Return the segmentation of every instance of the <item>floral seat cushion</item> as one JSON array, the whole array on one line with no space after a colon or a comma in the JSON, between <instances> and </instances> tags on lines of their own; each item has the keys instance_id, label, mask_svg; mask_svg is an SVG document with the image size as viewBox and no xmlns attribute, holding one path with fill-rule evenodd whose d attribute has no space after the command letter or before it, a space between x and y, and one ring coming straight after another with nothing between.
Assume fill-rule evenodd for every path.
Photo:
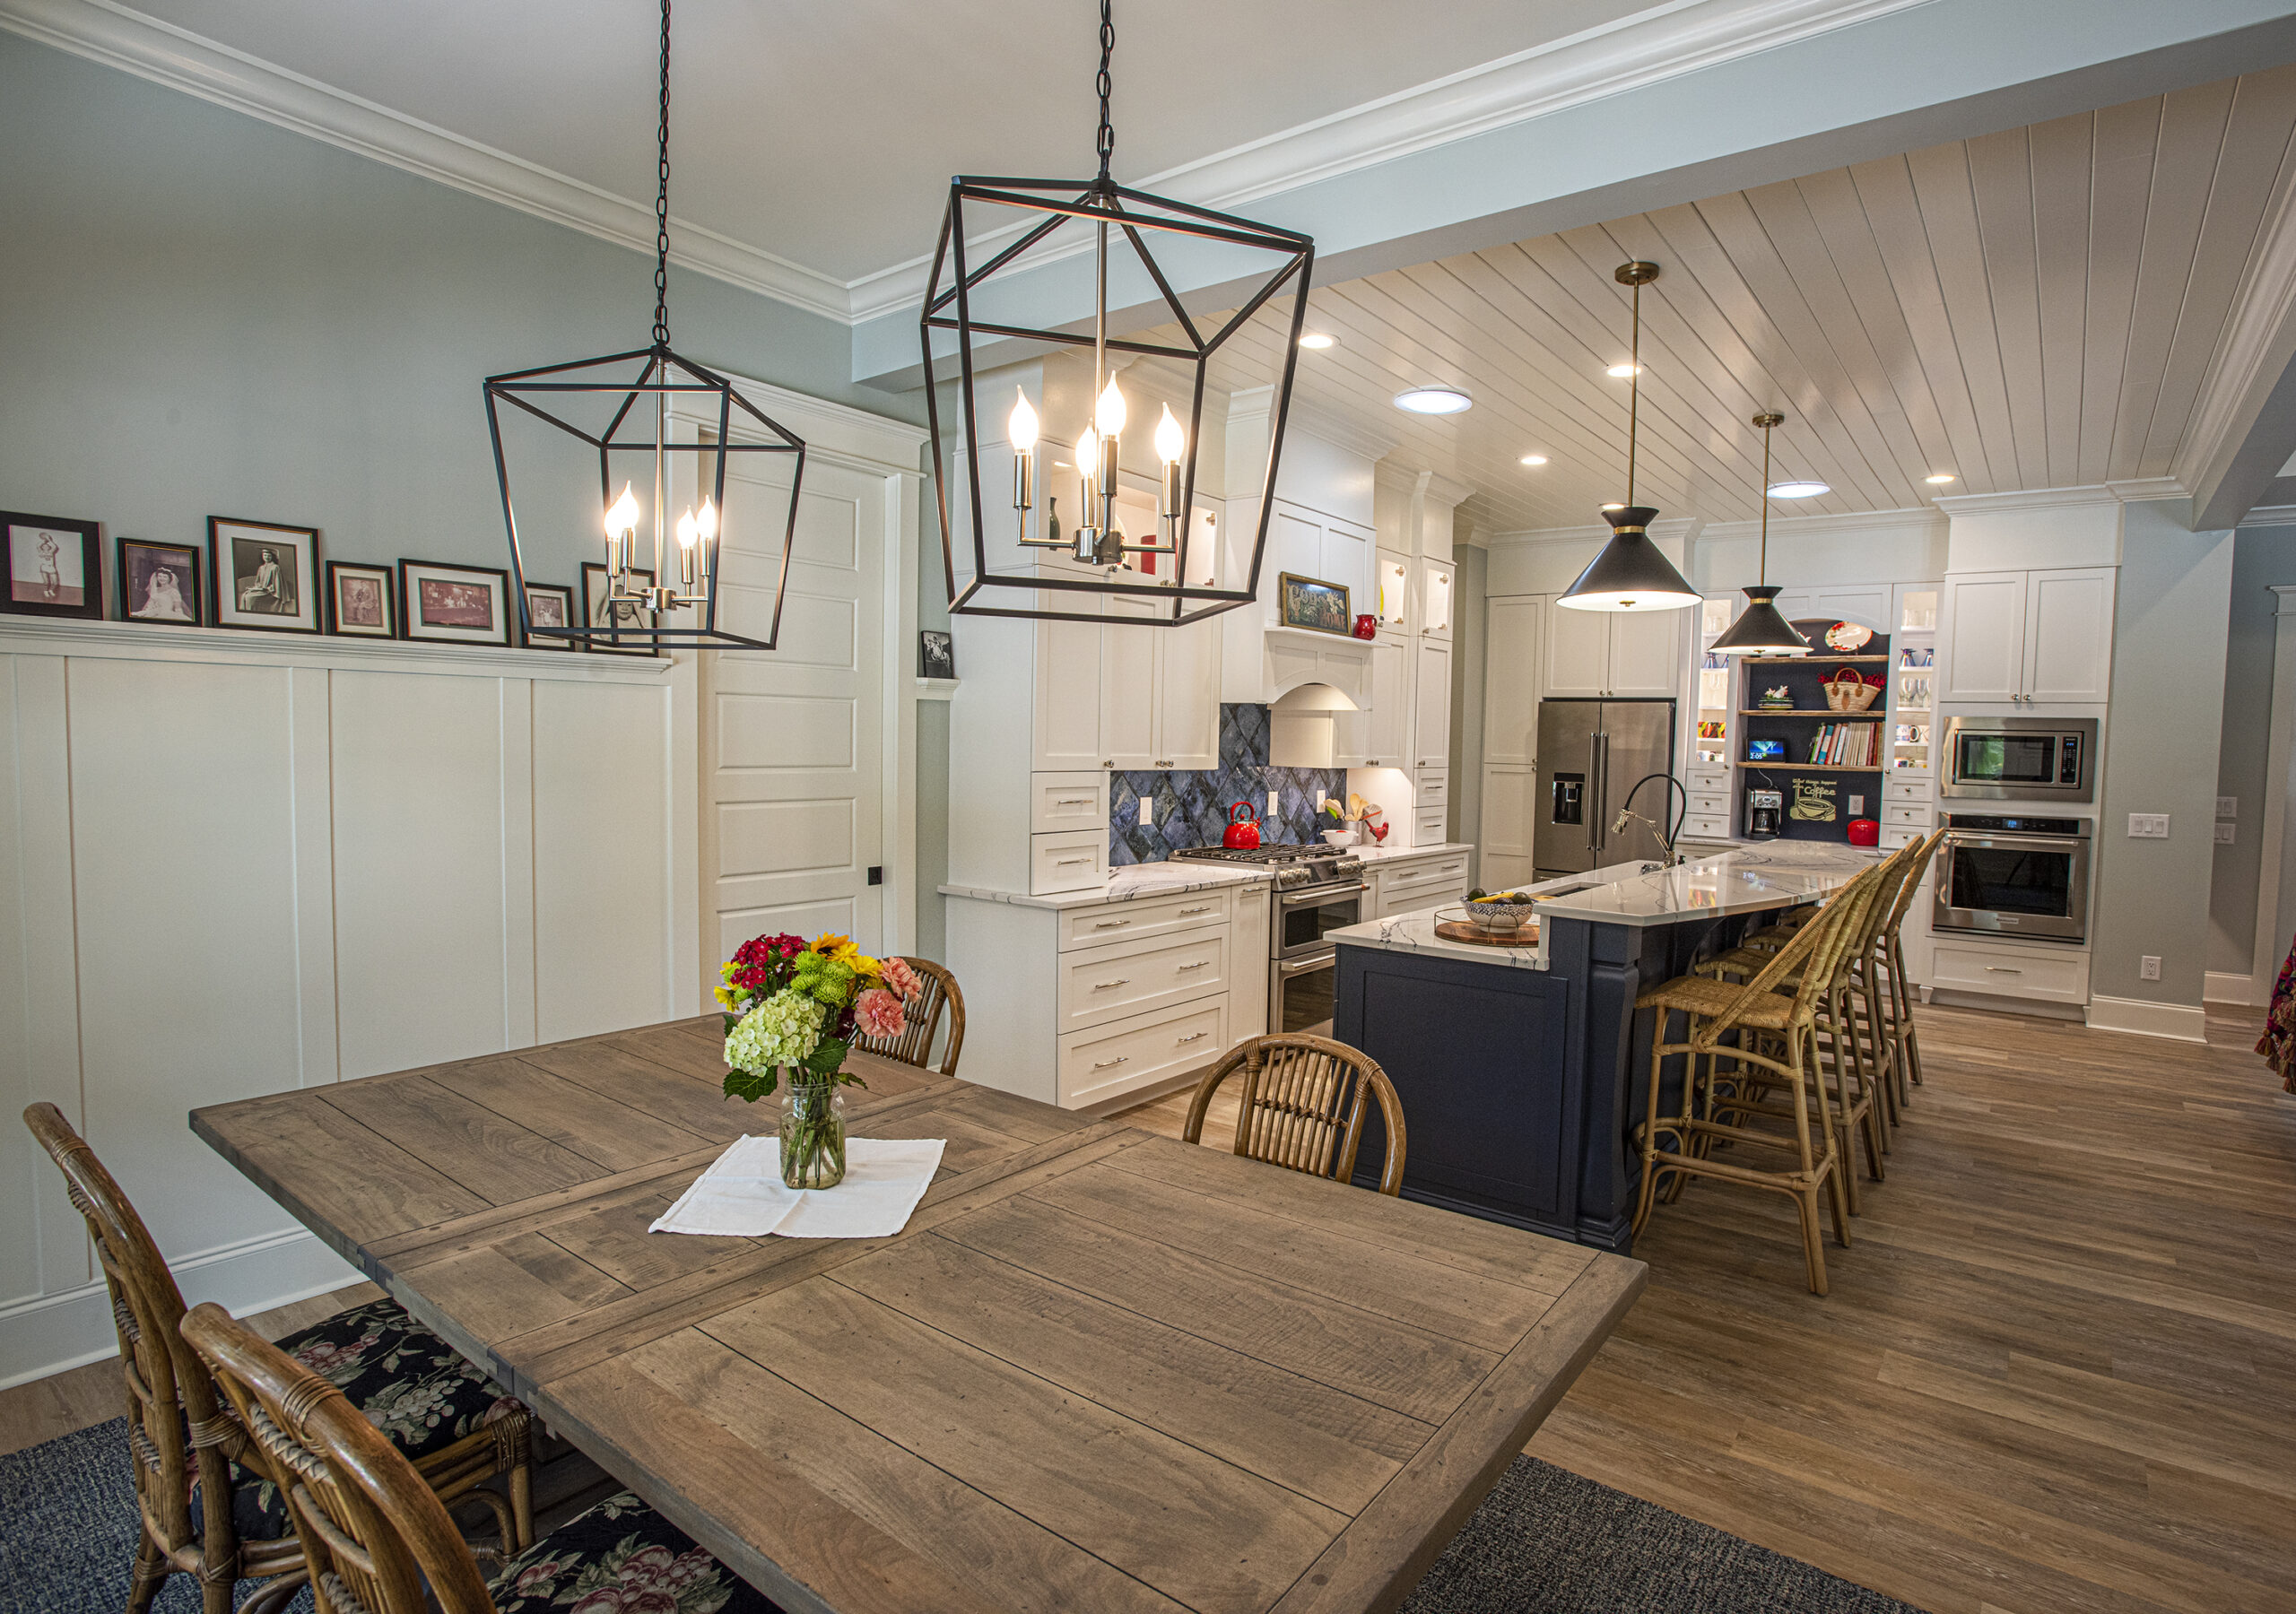
<instances>
[{"instance_id":1,"label":"floral seat cushion","mask_svg":"<svg viewBox=\"0 0 2296 1614\"><path fill-rule=\"evenodd\" d=\"M601 1502L507 1563L488 1583L500 1614L544 1614L544 1610L564 1610L566 1614L782 1614L778 1606L738 1577L632 1494L625 1491Z\"/></svg>"},{"instance_id":2,"label":"floral seat cushion","mask_svg":"<svg viewBox=\"0 0 2296 1614\"><path fill-rule=\"evenodd\" d=\"M523 1403L500 1393L485 1374L413 1317L396 1301L386 1297L344 1311L275 1342L282 1349L333 1384L412 1461L429 1455L513 1411L525 1410ZM234 1463L233 1520L241 1540L278 1540L291 1528L284 1503L270 1482L257 1480ZM193 1486L193 1519L199 1520L198 1487Z\"/></svg>"}]
</instances>

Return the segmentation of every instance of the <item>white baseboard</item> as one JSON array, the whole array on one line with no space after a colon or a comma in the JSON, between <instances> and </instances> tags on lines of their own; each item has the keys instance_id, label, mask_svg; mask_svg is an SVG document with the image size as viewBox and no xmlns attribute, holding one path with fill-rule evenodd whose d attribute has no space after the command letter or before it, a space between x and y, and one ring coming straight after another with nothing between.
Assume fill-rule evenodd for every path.
<instances>
[{"instance_id":1,"label":"white baseboard","mask_svg":"<svg viewBox=\"0 0 2296 1614\"><path fill-rule=\"evenodd\" d=\"M2205 1012L2200 1006L2157 1003L2147 1001L2093 995L2087 1008L2087 1023L2091 1028L2131 1033L2196 1043L2205 1043Z\"/></svg>"},{"instance_id":2,"label":"white baseboard","mask_svg":"<svg viewBox=\"0 0 2296 1614\"><path fill-rule=\"evenodd\" d=\"M189 1304L213 1300L243 1316L356 1283L361 1276L307 1231L293 1228L190 1256L170 1267ZM106 1289L100 1281L0 1307L0 1391L117 1354L117 1338Z\"/></svg>"},{"instance_id":3,"label":"white baseboard","mask_svg":"<svg viewBox=\"0 0 2296 1614\"><path fill-rule=\"evenodd\" d=\"M2204 978L2204 1002L2243 1005L2253 1004L2254 976L2208 970Z\"/></svg>"}]
</instances>

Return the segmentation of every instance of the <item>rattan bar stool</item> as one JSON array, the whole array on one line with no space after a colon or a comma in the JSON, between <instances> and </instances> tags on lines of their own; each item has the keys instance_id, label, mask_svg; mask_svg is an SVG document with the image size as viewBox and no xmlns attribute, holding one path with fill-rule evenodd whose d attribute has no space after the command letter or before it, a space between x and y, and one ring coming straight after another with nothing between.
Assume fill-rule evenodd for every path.
<instances>
[{"instance_id":1,"label":"rattan bar stool","mask_svg":"<svg viewBox=\"0 0 2296 1614\"><path fill-rule=\"evenodd\" d=\"M1892 1096L1900 1111L1911 1106L1911 1089L1922 1082L1918 1045L1913 1011L1915 989L1906 972L1901 941L1901 924L1919 894L1919 887L1948 831L1943 826L1912 847L1915 853L1866 967L1867 975L1886 974L1886 997L1892 1048Z\"/></svg>"},{"instance_id":2,"label":"rattan bar stool","mask_svg":"<svg viewBox=\"0 0 2296 1614\"><path fill-rule=\"evenodd\" d=\"M1828 1289L1818 1217L1822 1193L1839 1244L1849 1245L1844 1177L1827 1084L1817 1074L1816 1011L1859 910L1858 895L1872 887L1874 871L1867 871L1799 930L1750 979L1735 985L1698 973L1677 977L1641 994L1635 1006L1655 1012L1646 1117L1637 1131L1642 1173L1633 1228L1638 1236L1652 1214L1661 1174L1671 1174L1676 1184L1701 1176L1785 1193L1797 1204L1809 1289L1822 1296ZM1748 1102L1735 1096L1718 1108L1717 1080L1742 1081L1749 1074L1762 1076L1791 1098L1782 1108L1791 1132L1759 1132L1723 1117ZM1770 1170L1713 1158L1713 1146L1725 1142L1756 1149L1786 1150L1792 1158L1785 1170ZM1664 1059L1687 1056L1677 1113L1662 1116ZM1683 1040L1668 1041L1666 1026L1677 1011L1686 1019ZM1791 976L1799 984L1790 992L1778 989ZM1674 1148L1660 1148L1661 1137L1671 1137Z\"/></svg>"}]
</instances>

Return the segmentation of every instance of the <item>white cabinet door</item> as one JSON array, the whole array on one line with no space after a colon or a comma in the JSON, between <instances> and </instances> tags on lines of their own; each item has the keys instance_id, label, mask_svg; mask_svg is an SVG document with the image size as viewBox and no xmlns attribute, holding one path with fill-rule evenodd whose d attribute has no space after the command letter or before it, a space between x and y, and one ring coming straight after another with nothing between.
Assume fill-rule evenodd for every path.
<instances>
[{"instance_id":1,"label":"white cabinet door","mask_svg":"<svg viewBox=\"0 0 2296 1614\"><path fill-rule=\"evenodd\" d=\"M1408 631L1412 626L1409 611L1412 592L1411 577L1413 563L1408 556L1381 548L1376 551L1376 603L1372 608L1379 617L1381 629Z\"/></svg>"},{"instance_id":2,"label":"white cabinet door","mask_svg":"<svg viewBox=\"0 0 2296 1614\"><path fill-rule=\"evenodd\" d=\"M1367 681L1369 699L1364 709L1336 716L1335 763L1342 768L1371 767L1403 768L1411 760L1405 754L1413 692L1406 679L1407 643L1398 636L1382 636L1370 644L1370 662Z\"/></svg>"},{"instance_id":3,"label":"white cabinet door","mask_svg":"<svg viewBox=\"0 0 2296 1614\"><path fill-rule=\"evenodd\" d=\"M2115 568L2034 571L2027 575L2023 619L2023 683L2026 698L2034 702L2103 703L2108 700L2116 576Z\"/></svg>"},{"instance_id":4,"label":"white cabinet door","mask_svg":"<svg viewBox=\"0 0 2296 1614\"><path fill-rule=\"evenodd\" d=\"M1445 768L1448 766L1452 646L1446 642L1423 638L1415 648L1413 762L1418 768Z\"/></svg>"},{"instance_id":5,"label":"white cabinet door","mask_svg":"<svg viewBox=\"0 0 2296 1614\"><path fill-rule=\"evenodd\" d=\"M1156 767L1187 770L1211 770L1218 767L1222 627L1218 617L1177 628L1151 630L1157 634L1156 707L1154 723Z\"/></svg>"},{"instance_id":6,"label":"white cabinet door","mask_svg":"<svg viewBox=\"0 0 2296 1614\"><path fill-rule=\"evenodd\" d=\"M1038 771L1097 770L1108 765L1109 757L1100 742L1101 628L1094 623L1050 621L1036 623L1036 681L1032 767Z\"/></svg>"},{"instance_id":7,"label":"white cabinet door","mask_svg":"<svg viewBox=\"0 0 2296 1614\"><path fill-rule=\"evenodd\" d=\"M1683 624L1692 617L1686 611L1606 613L1610 631L1609 675L1605 692L1616 697L1675 698L1680 694L1683 666Z\"/></svg>"},{"instance_id":8,"label":"white cabinet door","mask_svg":"<svg viewBox=\"0 0 2296 1614\"><path fill-rule=\"evenodd\" d=\"M2027 574L2021 572L1958 574L1946 577L1941 611L1936 699L1959 701L2011 701L2023 694Z\"/></svg>"},{"instance_id":9,"label":"white cabinet door","mask_svg":"<svg viewBox=\"0 0 2296 1614\"><path fill-rule=\"evenodd\" d=\"M1324 523L1311 513L1278 499L1273 503L1262 572L1263 593L1267 603L1265 620L1271 627L1281 624L1281 575L1287 573L1322 579Z\"/></svg>"},{"instance_id":10,"label":"white cabinet door","mask_svg":"<svg viewBox=\"0 0 2296 1614\"><path fill-rule=\"evenodd\" d=\"M1607 690L1610 673L1611 620L1615 613L1580 610L1559 605L1550 612L1545 625L1546 668L1543 694L1548 697L1599 697Z\"/></svg>"},{"instance_id":11,"label":"white cabinet door","mask_svg":"<svg viewBox=\"0 0 2296 1614\"><path fill-rule=\"evenodd\" d=\"M1452 619L1455 569L1449 560L1422 559L1421 563L1421 631L1424 635L1448 640L1453 637Z\"/></svg>"},{"instance_id":12,"label":"white cabinet door","mask_svg":"<svg viewBox=\"0 0 2296 1614\"><path fill-rule=\"evenodd\" d=\"M1492 766L1530 766L1535 764L1536 728L1547 602L1545 596L1499 596L1488 601L1484 762Z\"/></svg>"},{"instance_id":13,"label":"white cabinet door","mask_svg":"<svg viewBox=\"0 0 2296 1614\"><path fill-rule=\"evenodd\" d=\"M1891 588L1886 585L1861 586L1838 586L1793 590L1780 596L1777 603L1789 620L1820 617L1853 621L1883 634L1892 630Z\"/></svg>"},{"instance_id":14,"label":"white cabinet door","mask_svg":"<svg viewBox=\"0 0 2296 1614\"><path fill-rule=\"evenodd\" d=\"M1344 585L1349 589L1351 615L1371 612L1376 594L1374 580L1375 534L1371 529L1330 518L1324 523L1319 570L1313 574L1325 581Z\"/></svg>"},{"instance_id":15,"label":"white cabinet door","mask_svg":"<svg viewBox=\"0 0 2296 1614\"><path fill-rule=\"evenodd\" d=\"M1105 602L1104 613L1111 621L1102 629L1098 684L1101 764L1119 769L1145 770L1162 766L1154 751L1158 639L1170 630L1146 625L1119 625L1120 619L1148 617L1155 609L1154 605L1114 596Z\"/></svg>"},{"instance_id":16,"label":"white cabinet door","mask_svg":"<svg viewBox=\"0 0 2296 1614\"><path fill-rule=\"evenodd\" d=\"M1486 859L1495 856L1520 859L1527 870L1533 855L1535 799L1538 789L1538 775L1535 769L1511 767L1485 767L1482 785L1481 825L1479 845Z\"/></svg>"}]
</instances>

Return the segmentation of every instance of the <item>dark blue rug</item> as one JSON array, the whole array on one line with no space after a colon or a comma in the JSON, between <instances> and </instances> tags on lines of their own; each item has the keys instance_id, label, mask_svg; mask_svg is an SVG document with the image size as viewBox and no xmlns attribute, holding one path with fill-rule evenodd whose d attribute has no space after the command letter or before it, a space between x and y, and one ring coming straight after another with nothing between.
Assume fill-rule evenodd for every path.
<instances>
[{"instance_id":1,"label":"dark blue rug","mask_svg":"<svg viewBox=\"0 0 2296 1614\"><path fill-rule=\"evenodd\" d=\"M1527 1457L1518 1459L1406 1603L1403 1614L1919 1614L1919 1610L1694 1521ZM122 1419L0 1458L0 1606L13 1614L115 1614L125 1606L138 1526ZM198 1614L197 1590L188 1576L171 1576L154 1606L159 1614ZM293 1608L309 1610L308 1591Z\"/></svg>"}]
</instances>

